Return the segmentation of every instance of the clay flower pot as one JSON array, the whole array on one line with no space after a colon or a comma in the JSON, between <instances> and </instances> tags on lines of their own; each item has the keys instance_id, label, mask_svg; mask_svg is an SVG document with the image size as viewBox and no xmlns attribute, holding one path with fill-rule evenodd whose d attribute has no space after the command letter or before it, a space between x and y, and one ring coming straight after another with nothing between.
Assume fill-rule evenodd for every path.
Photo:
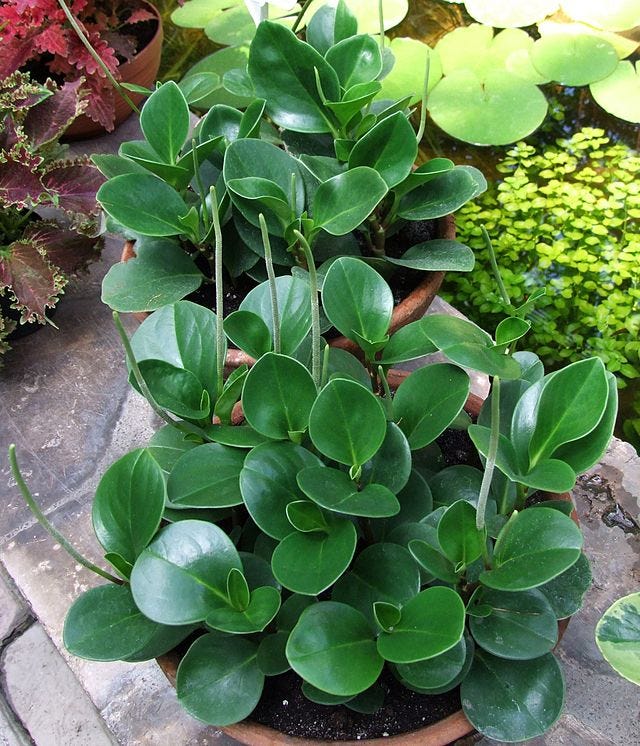
<instances>
[{"instance_id":1,"label":"clay flower pot","mask_svg":"<svg viewBox=\"0 0 640 746\"><path fill-rule=\"evenodd\" d=\"M394 308L390 328L390 334L423 316L437 294L444 278L444 272L426 272L423 280ZM453 215L449 215L437 220L437 238L455 240L455 220ZM227 351L226 365L227 369L234 369L243 364L253 365L254 360L244 352L232 348ZM329 344L333 347L338 347L359 356L361 352L355 343L343 336L339 336L330 340ZM125 263L136 256L134 242L126 241L121 256L121 261ZM149 314L145 312L132 314L141 323Z\"/></svg>"},{"instance_id":2,"label":"clay flower pot","mask_svg":"<svg viewBox=\"0 0 640 746\"><path fill-rule=\"evenodd\" d=\"M388 737L367 739L365 744L392 744L399 746L447 746L455 741L475 733L474 728L461 709L443 719L420 729ZM363 743L363 740L311 740L285 734L248 719L238 723L220 728L225 734L248 746L355 746ZM157 663L171 684L175 687L180 655L173 651L157 659ZM475 394L470 394L463 409L476 420L484 400ZM407 371L393 370L389 372L388 380L392 390L396 388L411 374ZM562 500L572 502L571 494L567 492L562 494L543 493L546 499ZM571 619L567 618L558 622L558 644L559 644ZM233 418L234 424L240 424L244 419L240 408ZM573 521L580 526L575 507L571 514Z\"/></svg>"},{"instance_id":3,"label":"clay flower pot","mask_svg":"<svg viewBox=\"0 0 640 746\"><path fill-rule=\"evenodd\" d=\"M143 1L142 5L154 14L157 24L157 29L151 41L130 60L119 66L120 82L134 84L148 88L153 88L160 64L163 38L162 20L157 9L151 3ZM97 136L105 133L103 126L84 115L80 115L65 132L65 140L81 140ZM115 98L115 116L114 127L120 126L133 112L128 104L116 93ZM137 106L144 97L140 94L128 92L128 95Z\"/></svg>"}]
</instances>

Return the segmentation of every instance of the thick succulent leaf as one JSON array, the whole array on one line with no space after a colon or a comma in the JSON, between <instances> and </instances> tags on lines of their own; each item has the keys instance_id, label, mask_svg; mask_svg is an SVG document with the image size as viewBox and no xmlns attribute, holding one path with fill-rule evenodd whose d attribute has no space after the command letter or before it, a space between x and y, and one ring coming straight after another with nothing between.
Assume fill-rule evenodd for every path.
<instances>
[{"instance_id":1,"label":"thick succulent leaf","mask_svg":"<svg viewBox=\"0 0 640 746\"><path fill-rule=\"evenodd\" d=\"M387 422L387 429L383 443L372 459L363 465L361 480L363 484L374 484L383 485L396 495L407 485L411 474L411 454L410 447L406 438L399 427L394 422Z\"/></svg>"},{"instance_id":2,"label":"thick succulent leaf","mask_svg":"<svg viewBox=\"0 0 640 746\"><path fill-rule=\"evenodd\" d=\"M484 651L476 650L473 664L468 675L461 685L461 699L464 713L473 726L489 738L501 741L515 742L524 741L542 735L560 716L564 702L564 680L558 663L552 654L548 653L536 659L524 661L515 661L498 658Z\"/></svg>"},{"instance_id":3,"label":"thick succulent leaf","mask_svg":"<svg viewBox=\"0 0 640 746\"><path fill-rule=\"evenodd\" d=\"M276 615L280 607L280 594L278 590L270 585L254 589L251 593L245 608L241 610L230 606L216 608L209 613L206 619L206 625L217 630L233 634L251 634L263 631Z\"/></svg>"},{"instance_id":4,"label":"thick succulent leaf","mask_svg":"<svg viewBox=\"0 0 640 746\"><path fill-rule=\"evenodd\" d=\"M463 499L455 502L446 510L438 525L437 532L438 542L445 556L455 565L462 565L467 566L482 555L485 541L484 532L477 529L476 524L476 509L467 501Z\"/></svg>"},{"instance_id":5,"label":"thick succulent leaf","mask_svg":"<svg viewBox=\"0 0 640 746\"><path fill-rule=\"evenodd\" d=\"M303 679L322 691L339 696L355 695L369 688L377 679L383 667L383 660L376 650L376 645L369 625L362 614L346 604L325 601L311 606L302 615L290 635L286 649L287 657L292 667Z\"/></svg>"},{"instance_id":6,"label":"thick succulent leaf","mask_svg":"<svg viewBox=\"0 0 640 746\"><path fill-rule=\"evenodd\" d=\"M554 579L537 588L546 597L558 619L567 618L581 609L584 597L592 582L592 575L589 561L583 552L577 562Z\"/></svg>"},{"instance_id":7,"label":"thick succulent leaf","mask_svg":"<svg viewBox=\"0 0 640 746\"><path fill-rule=\"evenodd\" d=\"M153 149L163 158L164 162L174 164L186 139L190 124L189 109L183 93L174 81L168 81L155 90L143 106L140 118L140 125L147 140Z\"/></svg>"},{"instance_id":8,"label":"thick succulent leaf","mask_svg":"<svg viewBox=\"0 0 640 746\"><path fill-rule=\"evenodd\" d=\"M352 36L333 45L327 52L325 56L326 61L331 65L337 74L341 86L346 90L355 85L372 82L377 79L382 70L382 56L377 41L370 35L362 34L356 36Z\"/></svg>"},{"instance_id":9,"label":"thick succulent leaf","mask_svg":"<svg viewBox=\"0 0 640 746\"><path fill-rule=\"evenodd\" d=\"M457 271L468 272L472 270L475 263L475 259L472 249L457 241L445 239L436 239L411 246L400 258L386 256L386 260L396 265L424 271Z\"/></svg>"},{"instance_id":10,"label":"thick succulent leaf","mask_svg":"<svg viewBox=\"0 0 640 746\"><path fill-rule=\"evenodd\" d=\"M165 502L165 487L163 475L159 465L146 449L137 449L116 461L103 475L98 485L92 508L92 522L97 538L107 552L116 553L132 564L154 536L160 525Z\"/></svg>"},{"instance_id":11,"label":"thick succulent leaf","mask_svg":"<svg viewBox=\"0 0 640 746\"><path fill-rule=\"evenodd\" d=\"M243 504L239 484L239 476L243 465L246 452L216 443L206 443L184 453L177 461L167 481L167 497L173 506L199 508L222 508Z\"/></svg>"},{"instance_id":12,"label":"thick succulent leaf","mask_svg":"<svg viewBox=\"0 0 640 746\"><path fill-rule=\"evenodd\" d=\"M306 32L307 41L321 54L325 55L329 48L341 41L357 34L358 28L357 20L344 0L340 0L337 6L323 5L315 12L308 22Z\"/></svg>"},{"instance_id":13,"label":"thick succulent leaf","mask_svg":"<svg viewBox=\"0 0 640 746\"><path fill-rule=\"evenodd\" d=\"M253 711L261 696L265 677L257 665L257 643L240 636L209 633L198 638L187 651L178 668L176 682L176 690L179 701L189 714L208 724L221 727L243 720Z\"/></svg>"},{"instance_id":14,"label":"thick succulent leaf","mask_svg":"<svg viewBox=\"0 0 640 746\"><path fill-rule=\"evenodd\" d=\"M485 191L487 187L486 181L480 172L473 167L461 166L456 166L410 192L402 198L398 215L409 220L421 220L438 218L454 212L467 202Z\"/></svg>"},{"instance_id":15,"label":"thick succulent leaf","mask_svg":"<svg viewBox=\"0 0 640 746\"><path fill-rule=\"evenodd\" d=\"M195 520L186 520L166 526L136 560L131 576L131 588L136 604L147 617L164 624L187 624L204 620L212 609L227 605L227 579L230 569L242 570L242 564L234 545L225 533L214 524Z\"/></svg>"},{"instance_id":16,"label":"thick succulent leaf","mask_svg":"<svg viewBox=\"0 0 640 746\"><path fill-rule=\"evenodd\" d=\"M609 664L624 678L640 686L640 593L633 593L618 600L606 611L596 627L596 642L602 654Z\"/></svg>"},{"instance_id":17,"label":"thick succulent leaf","mask_svg":"<svg viewBox=\"0 0 640 746\"><path fill-rule=\"evenodd\" d=\"M396 670L402 681L407 683L419 689L438 689L452 683L463 670L467 654L467 645L464 637L451 649L433 658L413 663L397 665Z\"/></svg>"}]
</instances>

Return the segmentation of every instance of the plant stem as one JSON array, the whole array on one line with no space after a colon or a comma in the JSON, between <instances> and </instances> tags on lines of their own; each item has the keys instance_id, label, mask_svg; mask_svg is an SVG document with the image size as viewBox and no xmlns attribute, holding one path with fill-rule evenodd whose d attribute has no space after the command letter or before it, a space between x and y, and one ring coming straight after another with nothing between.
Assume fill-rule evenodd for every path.
<instances>
[{"instance_id":1,"label":"plant stem","mask_svg":"<svg viewBox=\"0 0 640 746\"><path fill-rule=\"evenodd\" d=\"M428 87L430 72L431 58L431 54L429 50L426 59L426 68L423 86L421 105L420 122L418 131L416 137L418 144L420 143L424 134L426 126L427 108Z\"/></svg>"},{"instance_id":2,"label":"plant stem","mask_svg":"<svg viewBox=\"0 0 640 746\"><path fill-rule=\"evenodd\" d=\"M222 253L222 235L215 186L210 186L210 197L215 240L214 251L215 292L216 296L215 308L216 318L216 357L217 379L217 396L221 395L224 384L225 338L223 324L223 317L224 313L223 302Z\"/></svg>"},{"instance_id":3,"label":"plant stem","mask_svg":"<svg viewBox=\"0 0 640 746\"><path fill-rule=\"evenodd\" d=\"M205 235L208 235L210 227L210 223L207 206L206 205L206 190L200 173L199 164L196 147L196 140L192 138L192 157L194 165L194 174L197 187L203 207L202 215L205 231Z\"/></svg>"},{"instance_id":4,"label":"plant stem","mask_svg":"<svg viewBox=\"0 0 640 746\"><path fill-rule=\"evenodd\" d=\"M107 78L118 94L132 110L135 113L139 115L140 111L117 81L107 66L92 46L81 27L79 23L75 18L64 0L58 0L58 3L65 14L70 24L84 46L92 57L104 72Z\"/></svg>"},{"instance_id":5,"label":"plant stem","mask_svg":"<svg viewBox=\"0 0 640 746\"><path fill-rule=\"evenodd\" d=\"M385 44L385 36L384 19L383 0L378 0L378 12L379 22L380 40L379 42L381 51L384 50Z\"/></svg>"},{"instance_id":6,"label":"plant stem","mask_svg":"<svg viewBox=\"0 0 640 746\"><path fill-rule=\"evenodd\" d=\"M298 239L305 254L309 274L312 315L312 376L318 390L321 385L321 347L320 324L318 290L317 277L314 259L309 244L300 231L294 229L294 233Z\"/></svg>"},{"instance_id":7,"label":"plant stem","mask_svg":"<svg viewBox=\"0 0 640 746\"><path fill-rule=\"evenodd\" d=\"M22 475L16 458L15 445L10 444L8 454L12 474L24 499L34 516L42 526L52 537L74 560L87 569L113 583L122 584L122 580L114 576L97 566L81 555L51 523L42 511L32 495Z\"/></svg>"},{"instance_id":8,"label":"plant stem","mask_svg":"<svg viewBox=\"0 0 640 746\"><path fill-rule=\"evenodd\" d=\"M325 387L328 377L328 371L330 352L331 349L329 345L325 343L323 354L323 358L321 376L321 387Z\"/></svg>"},{"instance_id":9,"label":"plant stem","mask_svg":"<svg viewBox=\"0 0 640 746\"><path fill-rule=\"evenodd\" d=\"M499 441L500 411L500 379L496 375L493 380L493 385L491 395L491 428L489 445L484 472L477 504L476 526L479 531L485 529L485 516L488 497L495 467Z\"/></svg>"},{"instance_id":10,"label":"plant stem","mask_svg":"<svg viewBox=\"0 0 640 746\"><path fill-rule=\"evenodd\" d=\"M384 258L385 256L386 233L384 228L380 223L376 216L372 215L369 219L370 224L373 229L373 237L372 252L374 256Z\"/></svg>"},{"instance_id":11,"label":"plant stem","mask_svg":"<svg viewBox=\"0 0 640 746\"><path fill-rule=\"evenodd\" d=\"M490 261L492 270L498 286L501 297L507 307L511 307L511 301L501 276L497 262L495 252L493 248L492 242L485 226L481 225L480 227L485 245L489 254Z\"/></svg>"},{"instance_id":12,"label":"plant stem","mask_svg":"<svg viewBox=\"0 0 640 746\"><path fill-rule=\"evenodd\" d=\"M271 297L273 334L274 350L278 355L281 351L281 340L280 317L279 311L276 278L273 265L271 246L266 221L263 214L259 213L259 220L265 254L265 261L268 278Z\"/></svg>"},{"instance_id":13,"label":"plant stem","mask_svg":"<svg viewBox=\"0 0 640 746\"><path fill-rule=\"evenodd\" d=\"M296 33L299 26L306 11L311 4L312 0L305 0L299 13L292 27L292 33Z\"/></svg>"},{"instance_id":14,"label":"plant stem","mask_svg":"<svg viewBox=\"0 0 640 746\"><path fill-rule=\"evenodd\" d=\"M393 408L391 392L389 386L383 367L384 366L378 365L378 378L385 396L382 399L388 421L393 421Z\"/></svg>"}]
</instances>

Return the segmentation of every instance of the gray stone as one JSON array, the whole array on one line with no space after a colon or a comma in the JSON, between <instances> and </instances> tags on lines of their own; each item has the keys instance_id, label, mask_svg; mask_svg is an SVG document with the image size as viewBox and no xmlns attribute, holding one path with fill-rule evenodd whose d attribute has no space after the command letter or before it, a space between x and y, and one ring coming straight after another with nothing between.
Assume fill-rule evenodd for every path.
<instances>
[{"instance_id":1,"label":"gray stone","mask_svg":"<svg viewBox=\"0 0 640 746\"><path fill-rule=\"evenodd\" d=\"M10 581L5 575L0 566L0 648L10 636L23 627L30 617L29 610L14 590Z\"/></svg>"},{"instance_id":2,"label":"gray stone","mask_svg":"<svg viewBox=\"0 0 640 746\"><path fill-rule=\"evenodd\" d=\"M17 721L9 706L0 692L0 746L31 746L32 742L21 726Z\"/></svg>"},{"instance_id":3,"label":"gray stone","mask_svg":"<svg viewBox=\"0 0 640 746\"><path fill-rule=\"evenodd\" d=\"M2 657L2 671L9 703L18 715L34 742L39 746L112 746L115 742L103 721L84 691L39 624L34 624L6 648Z\"/></svg>"}]
</instances>

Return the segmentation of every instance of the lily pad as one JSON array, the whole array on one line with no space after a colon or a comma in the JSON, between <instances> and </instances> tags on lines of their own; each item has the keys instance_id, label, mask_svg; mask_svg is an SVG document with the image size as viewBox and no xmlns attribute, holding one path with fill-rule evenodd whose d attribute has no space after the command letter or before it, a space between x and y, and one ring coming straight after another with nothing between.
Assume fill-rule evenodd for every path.
<instances>
[{"instance_id":1,"label":"lily pad","mask_svg":"<svg viewBox=\"0 0 640 746\"><path fill-rule=\"evenodd\" d=\"M633 28L640 25L640 6L636 0L615 0L611 2L601 2L601 0L562 0L561 5L563 12L574 19L608 31L621 31Z\"/></svg>"},{"instance_id":2,"label":"lily pad","mask_svg":"<svg viewBox=\"0 0 640 746\"><path fill-rule=\"evenodd\" d=\"M417 103L421 98L426 70L427 58L430 57L429 70L429 81L428 90L432 89L442 77L442 70L439 54L422 41L406 37L399 37L392 40L388 47L394 55L395 62L391 71L382 81L382 87L376 98L395 101L408 96L412 97L410 103Z\"/></svg>"},{"instance_id":3,"label":"lily pad","mask_svg":"<svg viewBox=\"0 0 640 746\"><path fill-rule=\"evenodd\" d=\"M604 79L590 85L590 91L596 103L608 112L621 119L636 123L640 123L640 63L636 63L635 70L633 64L628 61L620 61L612 74Z\"/></svg>"},{"instance_id":4,"label":"lily pad","mask_svg":"<svg viewBox=\"0 0 640 746\"><path fill-rule=\"evenodd\" d=\"M502 0L465 0L466 11L476 20L487 25L501 28L529 26L543 19L558 9L559 4L558 0L510 0L506 2ZM579 3L584 0L575 0Z\"/></svg>"},{"instance_id":5,"label":"lily pad","mask_svg":"<svg viewBox=\"0 0 640 746\"><path fill-rule=\"evenodd\" d=\"M613 45L620 59L624 59L633 53L636 49L640 42L617 33L601 30L580 22L575 22L565 23L552 17L537 25L540 36L544 36L562 33L581 35L588 34L604 39Z\"/></svg>"},{"instance_id":6,"label":"lily pad","mask_svg":"<svg viewBox=\"0 0 640 746\"><path fill-rule=\"evenodd\" d=\"M463 141L479 145L504 145L520 140L535 130L543 121L547 112L547 101L537 86L502 70L490 72L483 79L471 70L458 70L440 81L430 94L429 107L432 118L446 133Z\"/></svg>"},{"instance_id":7,"label":"lily pad","mask_svg":"<svg viewBox=\"0 0 640 746\"><path fill-rule=\"evenodd\" d=\"M535 42L531 51L531 59L536 69L549 78L565 85L578 86L585 85L605 78L613 72L618 64L618 56L614 48L609 42L591 35L558 34L544 37Z\"/></svg>"},{"instance_id":8,"label":"lily pad","mask_svg":"<svg viewBox=\"0 0 640 746\"><path fill-rule=\"evenodd\" d=\"M378 3L373 4L370 0L345 0L347 6L358 22L358 33L363 34L374 34L379 32ZM407 14L409 6L408 0L383 0L384 28L389 29L399 24ZM307 23L318 9L326 4L326 0L314 0L309 7L303 18L303 24Z\"/></svg>"}]
</instances>

